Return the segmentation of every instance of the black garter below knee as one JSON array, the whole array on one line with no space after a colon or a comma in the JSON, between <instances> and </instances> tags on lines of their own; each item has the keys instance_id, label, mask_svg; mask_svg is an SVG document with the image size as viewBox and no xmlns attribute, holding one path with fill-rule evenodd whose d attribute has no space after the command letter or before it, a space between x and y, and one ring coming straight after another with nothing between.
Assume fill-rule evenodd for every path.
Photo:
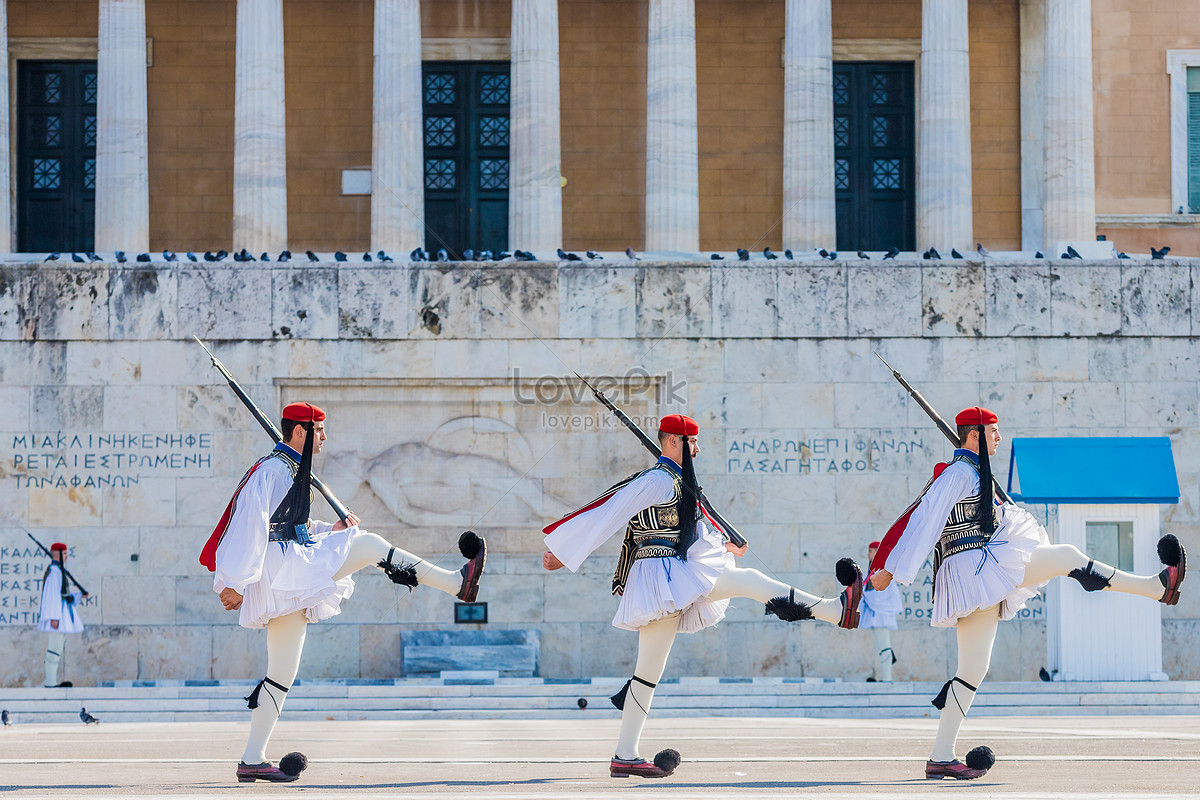
<instances>
[{"instance_id":1,"label":"black garter below knee","mask_svg":"<svg viewBox=\"0 0 1200 800\"><path fill-rule=\"evenodd\" d=\"M977 691L976 687L956 676L945 683L937 696L930 703L939 710L943 710L954 682L958 682L973 692ZM959 710L965 715L960 703ZM956 695L954 701L958 704Z\"/></svg>"},{"instance_id":2,"label":"black garter below knee","mask_svg":"<svg viewBox=\"0 0 1200 800\"><path fill-rule=\"evenodd\" d=\"M389 550L387 558L376 563L394 583L412 588L418 585L418 581L415 569L416 563L401 562L398 566L392 563L392 557L395 551L394 547Z\"/></svg>"},{"instance_id":3,"label":"black garter below knee","mask_svg":"<svg viewBox=\"0 0 1200 800\"><path fill-rule=\"evenodd\" d=\"M657 684L646 681L640 678L635 675L623 686L621 690L609 699L617 709L623 710L627 694L628 694L632 681L636 681L652 689L656 687ZM635 696L634 700L637 701Z\"/></svg>"},{"instance_id":4,"label":"black garter below knee","mask_svg":"<svg viewBox=\"0 0 1200 800\"><path fill-rule=\"evenodd\" d=\"M272 680L268 677L264 677L256 686L249 696L244 698L248 704L248 708L252 710L259 706L259 694L265 682L285 693L289 692L289 687L286 687ZM274 698L268 690L268 696L275 702ZM279 704L276 702L277 711L279 711Z\"/></svg>"},{"instance_id":5,"label":"black garter below knee","mask_svg":"<svg viewBox=\"0 0 1200 800\"><path fill-rule=\"evenodd\" d=\"M1068 573L1068 577L1073 578L1079 582L1085 591L1090 592L1099 591L1109 587L1111 576L1105 577L1095 571L1095 561L1090 559L1087 565L1084 569L1077 568Z\"/></svg>"}]
</instances>

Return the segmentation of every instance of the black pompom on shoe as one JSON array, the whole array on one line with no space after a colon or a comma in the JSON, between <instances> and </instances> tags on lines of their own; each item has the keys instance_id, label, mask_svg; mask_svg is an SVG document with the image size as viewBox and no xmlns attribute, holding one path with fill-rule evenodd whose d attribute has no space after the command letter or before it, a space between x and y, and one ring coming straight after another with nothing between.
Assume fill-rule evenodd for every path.
<instances>
[{"instance_id":1,"label":"black pompom on shoe","mask_svg":"<svg viewBox=\"0 0 1200 800\"><path fill-rule=\"evenodd\" d=\"M1175 535L1169 533L1161 537L1157 545L1157 551L1160 562L1167 566L1178 566L1185 558L1183 547Z\"/></svg>"},{"instance_id":2,"label":"black pompom on shoe","mask_svg":"<svg viewBox=\"0 0 1200 800\"><path fill-rule=\"evenodd\" d=\"M472 531L468 530L461 533L459 541L459 549L464 558L468 559L467 563L461 568L462 582L461 588L456 597L463 602L476 602L478 594L480 579L485 567L487 549L485 540Z\"/></svg>"},{"instance_id":3,"label":"black pompom on shoe","mask_svg":"<svg viewBox=\"0 0 1200 800\"><path fill-rule=\"evenodd\" d=\"M995 764L996 758L994 753L991 748L985 745L979 745L967 753L965 760L966 765L973 769L987 771Z\"/></svg>"},{"instance_id":4,"label":"black pompom on shoe","mask_svg":"<svg viewBox=\"0 0 1200 800\"><path fill-rule=\"evenodd\" d=\"M297 776L307 768L308 764L306 756L299 752L291 752L286 755L279 761L279 770L289 776Z\"/></svg>"},{"instance_id":5,"label":"black pompom on shoe","mask_svg":"<svg viewBox=\"0 0 1200 800\"><path fill-rule=\"evenodd\" d=\"M1158 542L1157 549L1160 560L1165 566L1158 576L1164 587L1164 593L1159 601L1167 605L1176 605L1180 597L1179 587L1186 575L1186 553L1182 545L1174 534L1165 534Z\"/></svg>"},{"instance_id":6,"label":"black pompom on shoe","mask_svg":"<svg viewBox=\"0 0 1200 800\"><path fill-rule=\"evenodd\" d=\"M681 757L678 751L669 748L663 750L656 754L653 760L654 765L663 771L667 775L672 774L677 768L681 762Z\"/></svg>"},{"instance_id":7,"label":"black pompom on shoe","mask_svg":"<svg viewBox=\"0 0 1200 800\"><path fill-rule=\"evenodd\" d=\"M478 555L480 550L483 546L483 539L472 531L468 530L461 533L458 543L458 547L463 557L468 560L474 559Z\"/></svg>"},{"instance_id":8,"label":"black pompom on shoe","mask_svg":"<svg viewBox=\"0 0 1200 800\"><path fill-rule=\"evenodd\" d=\"M841 585L847 587L853 585L856 581L861 580L862 575L861 570L857 564L852 558L846 557L838 560L835 566L835 577Z\"/></svg>"}]
</instances>

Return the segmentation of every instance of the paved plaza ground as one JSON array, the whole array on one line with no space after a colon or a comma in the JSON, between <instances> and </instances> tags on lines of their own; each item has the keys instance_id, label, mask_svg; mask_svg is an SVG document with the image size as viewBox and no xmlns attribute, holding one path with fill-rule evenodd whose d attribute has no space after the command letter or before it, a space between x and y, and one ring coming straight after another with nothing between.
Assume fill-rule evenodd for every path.
<instances>
[{"instance_id":1,"label":"paved plaza ground","mask_svg":"<svg viewBox=\"0 0 1200 800\"><path fill-rule=\"evenodd\" d=\"M246 795L294 798L333 797L380 798L588 798L624 795L671 798L768 797L849 799L867 797L1136 798L1194 798L1200 796L1200 717L1016 717L969 719L961 736L962 750L986 742L997 752L1000 761L982 781L924 781L923 762L934 733L936 720L842 720L794 718L651 718L643 740L644 756L669 745L679 750L685 761L673 777L655 781L609 778L606 769L619 726L616 719L280 722L269 751L274 759L293 749L307 753L311 764L298 783L237 785L233 773L248 729L245 723L18 724L0 730L0 796L19 798L107 797L112 796L195 798Z\"/></svg>"}]
</instances>

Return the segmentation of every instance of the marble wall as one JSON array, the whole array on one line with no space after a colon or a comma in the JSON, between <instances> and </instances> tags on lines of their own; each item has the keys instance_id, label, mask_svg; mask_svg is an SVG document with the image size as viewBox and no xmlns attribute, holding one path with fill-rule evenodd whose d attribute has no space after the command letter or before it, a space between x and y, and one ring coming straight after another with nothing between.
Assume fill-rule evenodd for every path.
<instances>
[{"instance_id":1,"label":"marble wall","mask_svg":"<svg viewBox=\"0 0 1200 800\"><path fill-rule=\"evenodd\" d=\"M639 263L635 266L288 264L0 266L0 648L20 655L0 662L0 683L25 686L40 683L42 636L32 629L43 562L23 532L72 545L70 567L93 594L82 609L89 629L67 645L62 677L83 684L115 679L254 677L263 671L265 640L222 611L197 555L244 470L270 444L190 337L203 337L264 409L301 397L327 407L329 439L316 469L371 528L412 551L457 568L456 537L468 525L488 537L492 547L480 598L489 602L489 628L535 629L540 633L543 676L624 675L631 669L636 640L608 625L616 604L608 589L618 543L610 542L575 575L540 570L541 527L650 461L637 442L564 375L599 375L632 414L650 421L662 411L688 410L703 426L700 477L713 500L752 542L745 563L814 592L834 593L833 562L844 554L859 557L915 495L950 449L871 352L877 349L946 414L978 401L999 411L1005 436L1170 435L1183 497L1163 510L1164 528L1200 547L1200 453L1194 287L1200 263L1175 260L1119 265L1048 261L928 265ZM675 674L866 677L872 665L869 635L765 620L760 605L742 600L717 630L680 638L670 669ZM301 674L308 677L397 677L404 631L452 627L452 601L433 590L404 591L366 571L340 617L312 628ZM897 679L941 680L953 666L953 634L927 626L928 587L916 585L895 643ZM1045 661L1045 611L1035 602L1024 619L1002 626L991 675L998 679L1032 679ZM1200 621L1200 592L1185 592L1180 605L1164 609L1164 668L1174 678L1200 679L1194 631ZM1003 447L996 474L1008 471Z\"/></svg>"}]
</instances>

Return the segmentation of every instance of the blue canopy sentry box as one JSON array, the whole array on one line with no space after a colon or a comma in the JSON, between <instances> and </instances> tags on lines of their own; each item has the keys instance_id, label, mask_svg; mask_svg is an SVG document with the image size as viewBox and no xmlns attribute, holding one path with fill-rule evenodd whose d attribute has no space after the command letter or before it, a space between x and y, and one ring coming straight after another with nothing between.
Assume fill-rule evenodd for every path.
<instances>
[{"instance_id":1,"label":"blue canopy sentry box","mask_svg":"<svg viewBox=\"0 0 1200 800\"><path fill-rule=\"evenodd\" d=\"M1029 503L1072 504L1178 503L1180 491L1169 437L1102 437L1082 438L1051 437L1047 438L1017 438L1012 440L1007 489L1014 499Z\"/></svg>"}]
</instances>

